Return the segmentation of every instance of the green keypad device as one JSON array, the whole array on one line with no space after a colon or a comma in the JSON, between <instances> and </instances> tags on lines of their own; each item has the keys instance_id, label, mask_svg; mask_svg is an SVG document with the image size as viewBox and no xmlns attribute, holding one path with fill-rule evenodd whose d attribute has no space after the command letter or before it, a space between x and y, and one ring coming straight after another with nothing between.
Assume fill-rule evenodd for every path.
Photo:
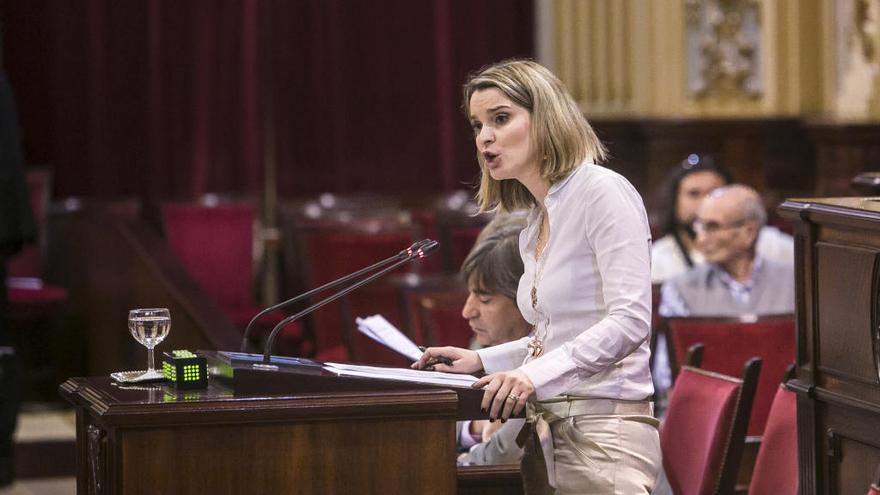
<instances>
[{"instance_id":1,"label":"green keypad device","mask_svg":"<svg viewBox=\"0 0 880 495\"><path fill-rule=\"evenodd\" d=\"M176 388L183 390L198 389L206 388L208 384L207 375L206 359L188 350L175 350L163 353L162 373Z\"/></svg>"}]
</instances>

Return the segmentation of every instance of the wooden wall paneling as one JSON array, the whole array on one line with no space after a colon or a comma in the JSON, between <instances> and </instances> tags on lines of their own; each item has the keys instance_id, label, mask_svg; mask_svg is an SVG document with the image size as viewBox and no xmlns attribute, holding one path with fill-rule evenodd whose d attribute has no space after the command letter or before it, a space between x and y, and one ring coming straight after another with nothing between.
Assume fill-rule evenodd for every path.
<instances>
[{"instance_id":1,"label":"wooden wall paneling","mask_svg":"<svg viewBox=\"0 0 880 495\"><path fill-rule=\"evenodd\" d=\"M818 315L817 367L824 377L832 377L835 382L840 379L873 385L878 382L871 339L872 333L872 287L875 262L880 251L819 241L816 245L817 277L824 282L818 289L817 307Z\"/></svg>"},{"instance_id":2,"label":"wooden wall paneling","mask_svg":"<svg viewBox=\"0 0 880 495\"><path fill-rule=\"evenodd\" d=\"M590 121L598 136L608 148L609 154L606 166L625 176L644 196L649 190L649 170L646 159L646 143L642 128L636 122L627 120L613 120L595 119Z\"/></svg>"},{"instance_id":3,"label":"wooden wall paneling","mask_svg":"<svg viewBox=\"0 0 880 495\"><path fill-rule=\"evenodd\" d=\"M855 193L850 184L851 179L862 172L880 170L880 123L851 123L826 120L807 120L804 124L815 151L815 181L813 193L819 197L847 196Z\"/></svg>"},{"instance_id":4,"label":"wooden wall paneling","mask_svg":"<svg viewBox=\"0 0 880 495\"><path fill-rule=\"evenodd\" d=\"M769 204L774 206L786 197L802 195L810 191L812 177L808 148L797 119L732 119L728 120L649 120L641 123L645 141L646 177L647 183L655 187L664 183L671 169L677 166L690 153L711 153L729 169L735 181L752 186L764 195Z\"/></svg>"},{"instance_id":5,"label":"wooden wall paneling","mask_svg":"<svg viewBox=\"0 0 880 495\"><path fill-rule=\"evenodd\" d=\"M857 408L828 407L820 409L819 422L824 433L824 437L817 452L821 472L825 474L824 481L817 493L838 494L860 493L864 487L870 485L872 476L880 459L880 431L876 426L876 417L877 411L867 412Z\"/></svg>"},{"instance_id":6,"label":"wooden wall paneling","mask_svg":"<svg viewBox=\"0 0 880 495\"><path fill-rule=\"evenodd\" d=\"M519 464L506 465L460 466L457 471L458 485L458 495L522 495L523 487Z\"/></svg>"}]
</instances>

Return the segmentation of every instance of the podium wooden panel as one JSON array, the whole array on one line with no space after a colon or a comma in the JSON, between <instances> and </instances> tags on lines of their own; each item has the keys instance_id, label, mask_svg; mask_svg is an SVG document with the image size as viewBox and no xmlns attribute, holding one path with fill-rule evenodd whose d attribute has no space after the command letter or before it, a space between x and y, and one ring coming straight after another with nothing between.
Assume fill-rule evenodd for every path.
<instances>
[{"instance_id":1,"label":"podium wooden panel","mask_svg":"<svg viewBox=\"0 0 880 495\"><path fill-rule=\"evenodd\" d=\"M61 395L76 407L78 494L200 493L383 494L409 493L448 494L454 493L509 494L522 493L518 466L455 468L455 419L479 417L480 391L467 388L450 389L432 385L338 376L325 370L321 363L305 359L273 356L271 365L265 366L258 355L205 351L212 374L208 390L178 391L169 385L119 386L107 378L72 378L61 386Z\"/></svg>"},{"instance_id":2,"label":"podium wooden panel","mask_svg":"<svg viewBox=\"0 0 880 495\"><path fill-rule=\"evenodd\" d=\"M838 494L863 493L870 484L872 474L880 461L880 296L880 204L875 198L830 198L786 201L780 208L780 214L796 223L796 271L797 367L796 378L787 382L788 387L798 393L798 429L801 494Z\"/></svg>"},{"instance_id":3,"label":"podium wooden panel","mask_svg":"<svg viewBox=\"0 0 880 495\"><path fill-rule=\"evenodd\" d=\"M62 395L77 408L77 432L78 494L206 493L219 494L264 493L314 494L319 493L456 493L454 429L457 395L447 390L409 390L242 397L215 382L205 391L177 392L169 386L119 387L106 378L72 378L61 386Z\"/></svg>"}]
</instances>

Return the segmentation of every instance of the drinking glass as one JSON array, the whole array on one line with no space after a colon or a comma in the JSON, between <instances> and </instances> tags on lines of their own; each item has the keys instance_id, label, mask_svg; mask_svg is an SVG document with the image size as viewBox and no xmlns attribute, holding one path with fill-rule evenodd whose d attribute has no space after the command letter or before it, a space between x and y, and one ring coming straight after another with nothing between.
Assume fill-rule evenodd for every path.
<instances>
[{"instance_id":1,"label":"drinking glass","mask_svg":"<svg viewBox=\"0 0 880 495\"><path fill-rule=\"evenodd\" d=\"M145 373L139 377L140 380L162 378L162 373L154 368L154 347L164 340L170 330L170 314L167 308L149 308L147 309L134 309L129 312L128 322L129 330L133 337L148 349L148 367Z\"/></svg>"}]
</instances>

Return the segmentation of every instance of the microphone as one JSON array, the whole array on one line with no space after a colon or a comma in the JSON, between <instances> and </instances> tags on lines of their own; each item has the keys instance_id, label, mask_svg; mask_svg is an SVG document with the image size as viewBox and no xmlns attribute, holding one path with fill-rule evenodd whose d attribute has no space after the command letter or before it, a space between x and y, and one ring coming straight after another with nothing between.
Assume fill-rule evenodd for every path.
<instances>
[{"instance_id":1,"label":"microphone","mask_svg":"<svg viewBox=\"0 0 880 495\"><path fill-rule=\"evenodd\" d=\"M422 259L439 247L439 242L432 240L426 239L414 244L393 258L404 255L389 266L318 302L295 314L286 318L277 324L269 335L264 350L263 363L268 365L271 361L271 356L275 338L285 326L301 318L367 284L393 270L417 259ZM377 264L383 264L386 260Z\"/></svg>"},{"instance_id":2,"label":"microphone","mask_svg":"<svg viewBox=\"0 0 880 495\"><path fill-rule=\"evenodd\" d=\"M249 322L244 331L241 345L240 352L246 352L247 350L249 336L256 321L267 313L287 307L292 304L320 292L336 287L353 279L383 267L398 260L405 258L431 242L437 243L429 239L424 239L414 243L409 247L390 257L364 268L334 280L323 285L264 309L255 315Z\"/></svg>"}]
</instances>

